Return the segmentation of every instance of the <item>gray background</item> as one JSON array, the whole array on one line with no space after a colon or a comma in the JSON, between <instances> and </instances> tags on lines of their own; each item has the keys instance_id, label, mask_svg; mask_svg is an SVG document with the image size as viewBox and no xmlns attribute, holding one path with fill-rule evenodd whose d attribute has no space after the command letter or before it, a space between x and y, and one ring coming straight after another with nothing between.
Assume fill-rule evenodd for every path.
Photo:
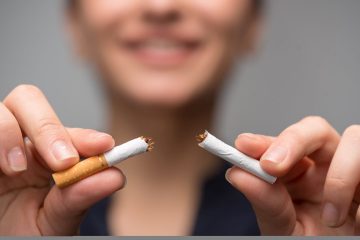
<instances>
[{"instance_id":1,"label":"gray background","mask_svg":"<svg viewBox=\"0 0 360 240\"><path fill-rule=\"evenodd\" d=\"M360 123L359 93L360 85L360 0L271 0L267 10L267 19L260 51L243 65L235 70L221 101L217 122L220 135L229 141L241 132L254 132L275 135L287 126L307 115L320 115L326 118L340 131L350 124ZM63 30L62 1L36 0L0 0L0 98L3 99L10 90L20 83L30 83L39 86L46 94L62 120L68 126L104 128L102 101L93 76L85 66L74 58Z\"/></svg>"}]
</instances>

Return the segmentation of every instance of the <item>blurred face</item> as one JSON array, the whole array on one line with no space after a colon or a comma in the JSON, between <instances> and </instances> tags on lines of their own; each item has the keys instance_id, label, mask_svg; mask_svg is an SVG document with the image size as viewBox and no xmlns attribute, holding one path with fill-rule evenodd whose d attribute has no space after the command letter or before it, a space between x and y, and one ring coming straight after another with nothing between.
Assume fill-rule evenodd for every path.
<instances>
[{"instance_id":1,"label":"blurred face","mask_svg":"<svg viewBox=\"0 0 360 240\"><path fill-rule=\"evenodd\" d=\"M78 0L77 6L69 20L76 47L81 54L97 68L111 91L139 104L146 104L175 107L183 105L201 96L205 96L215 91L234 59L243 49L250 18L251 14L251 0L143 0Z\"/></svg>"}]
</instances>

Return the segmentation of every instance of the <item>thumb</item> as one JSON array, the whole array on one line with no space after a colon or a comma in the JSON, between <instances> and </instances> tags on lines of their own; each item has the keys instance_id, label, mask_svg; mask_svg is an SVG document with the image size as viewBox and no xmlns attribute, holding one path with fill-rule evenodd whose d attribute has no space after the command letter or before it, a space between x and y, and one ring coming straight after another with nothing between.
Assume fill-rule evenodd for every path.
<instances>
[{"instance_id":1,"label":"thumb","mask_svg":"<svg viewBox=\"0 0 360 240\"><path fill-rule=\"evenodd\" d=\"M44 201L44 205L39 211L38 218L37 220L39 229L42 235L76 235L80 224L87 209L95 203L123 187L125 182L125 178L121 172L121 171L116 168L110 168L80 181L64 189L60 189L55 186L51 189Z\"/></svg>"},{"instance_id":2,"label":"thumb","mask_svg":"<svg viewBox=\"0 0 360 240\"><path fill-rule=\"evenodd\" d=\"M279 180L275 183L271 185L256 177L236 167L231 167L226 174L226 179L237 189L243 193L250 202L255 212L261 233L264 235L289 235L294 232L296 224L296 213L291 199L284 185ZM254 158L258 159L267 149L273 141L273 138L268 136L253 134L243 134L238 136L235 142L236 148L240 151Z\"/></svg>"}]
</instances>

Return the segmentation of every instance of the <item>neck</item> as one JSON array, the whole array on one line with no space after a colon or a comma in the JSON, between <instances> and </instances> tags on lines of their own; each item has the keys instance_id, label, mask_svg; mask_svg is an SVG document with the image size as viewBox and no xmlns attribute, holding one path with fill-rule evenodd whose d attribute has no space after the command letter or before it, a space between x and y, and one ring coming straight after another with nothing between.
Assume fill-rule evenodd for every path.
<instances>
[{"instance_id":1,"label":"neck","mask_svg":"<svg viewBox=\"0 0 360 240\"><path fill-rule=\"evenodd\" d=\"M212 129L212 122L215 105L215 96L207 99L191 103L184 107L175 109L163 109L140 106L127 102L123 99L113 98L109 102L109 120L110 132L118 143L124 142L139 136L148 136L153 138L155 142L155 148L152 152L140 155L135 159L123 162L120 166L123 171L129 176L149 180L162 182L167 178L173 179L177 177L181 179L188 178L205 178L217 169L219 162L216 158L198 147L195 138L196 134L206 129Z\"/></svg>"}]
</instances>

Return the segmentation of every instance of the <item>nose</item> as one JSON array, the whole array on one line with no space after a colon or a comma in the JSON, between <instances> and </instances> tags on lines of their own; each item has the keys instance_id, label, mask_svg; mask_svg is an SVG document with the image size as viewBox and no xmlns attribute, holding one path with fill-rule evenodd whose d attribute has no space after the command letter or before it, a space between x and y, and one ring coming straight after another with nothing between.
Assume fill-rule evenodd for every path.
<instances>
[{"instance_id":1,"label":"nose","mask_svg":"<svg viewBox=\"0 0 360 240\"><path fill-rule=\"evenodd\" d=\"M157 24L167 24L176 22L180 17L180 10L178 4L178 0L147 0L143 3L144 8L144 12L143 16L144 20L148 23Z\"/></svg>"}]
</instances>

